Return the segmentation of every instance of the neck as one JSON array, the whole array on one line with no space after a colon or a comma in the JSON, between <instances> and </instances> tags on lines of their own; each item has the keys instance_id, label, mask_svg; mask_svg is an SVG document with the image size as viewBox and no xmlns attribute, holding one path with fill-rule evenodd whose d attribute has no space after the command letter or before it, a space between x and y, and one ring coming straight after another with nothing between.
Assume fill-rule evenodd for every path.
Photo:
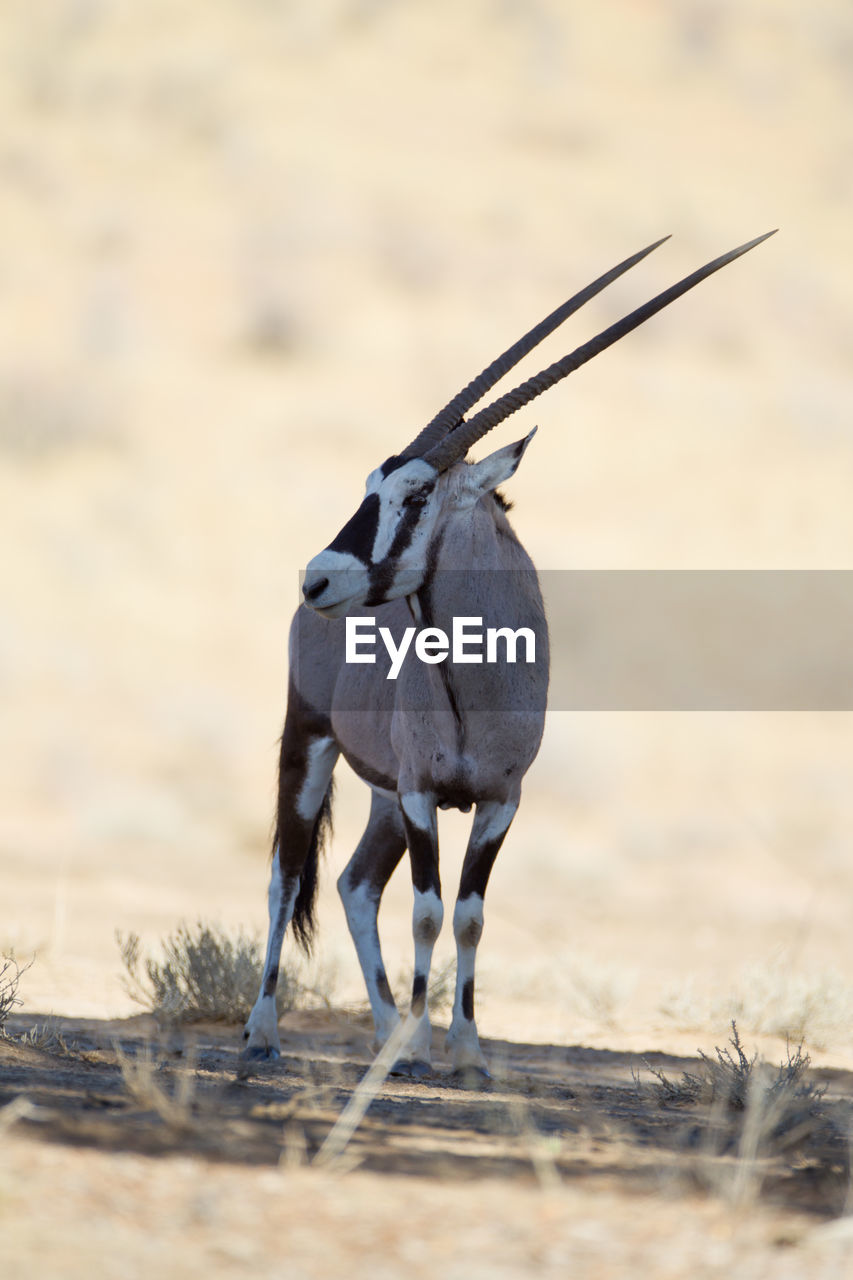
<instances>
[{"instance_id":1,"label":"neck","mask_svg":"<svg viewBox=\"0 0 853 1280\"><path fill-rule=\"evenodd\" d=\"M467 511L445 526L429 548L427 572L410 608L417 625L441 629L450 639L454 635L454 619L478 619L467 625L468 634L481 632L484 638L489 628L530 628L536 635L537 663L544 658L547 682L547 639L542 602L534 566L512 531L503 512L495 513L481 503L473 512ZM480 661L456 662L449 660L426 667L426 678L461 722L460 709L506 706L508 685L517 685L522 666L486 661L485 640L479 647L474 640L465 644L467 655L480 654Z\"/></svg>"}]
</instances>

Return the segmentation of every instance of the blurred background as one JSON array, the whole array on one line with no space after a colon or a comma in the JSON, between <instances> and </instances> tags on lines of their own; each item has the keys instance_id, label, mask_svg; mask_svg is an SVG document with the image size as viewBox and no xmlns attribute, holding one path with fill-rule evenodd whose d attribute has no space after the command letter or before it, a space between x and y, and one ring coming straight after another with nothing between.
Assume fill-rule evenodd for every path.
<instances>
[{"instance_id":1,"label":"blurred background","mask_svg":"<svg viewBox=\"0 0 853 1280\"><path fill-rule=\"evenodd\" d=\"M30 1009L105 1016L129 1012L113 931L138 931L147 943L196 916L265 930L268 843L286 678L286 637L302 567L352 513L368 473L517 335L602 270L665 233L674 239L587 307L523 366L524 377L713 256L777 225L780 232L496 431L494 447L541 425L511 489L515 526L541 568L853 568L853 325L853 15L846 0L666 0L407 2L376 0L9 0L0 19L0 949L39 957L21 989ZM736 1012L743 1028L773 1034L803 1020L810 1042L828 1055L853 1055L853 787L853 723L843 715L553 714L519 817L493 876L482 955L481 1031L525 1038L691 1047ZM318 971L336 999L360 999L360 979L333 888L366 816L367 791L342 777L336 839L324 880ZM389 971L411 962L406 867L395 877L384 914ZM448 898L457 878L466 823L448 814L442 866ZM449 929L437 961L453 955Z\"/></svg>"}]
</instances>

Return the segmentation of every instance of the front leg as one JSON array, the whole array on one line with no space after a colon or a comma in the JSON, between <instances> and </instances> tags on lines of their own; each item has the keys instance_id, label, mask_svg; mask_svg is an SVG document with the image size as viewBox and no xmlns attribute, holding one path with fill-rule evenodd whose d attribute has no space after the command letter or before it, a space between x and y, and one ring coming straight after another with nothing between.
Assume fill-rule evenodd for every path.
<instances>
[{"instance_id":1,"label":"front leg","mask_svg":"<svg viewBox=\"0 0 853 1280\"><path fill-rule=\"evenodd\" d=\"M474 1015L475 966L477 948L482 934L484 895L493 864L516 811L519 800L515 799L505 803L485 802L478 804L463 864L459 893L454 911L453 924L457 950L457 976L452 1020L446 1043L453 1055L454 1071L488 1080L488 1068L480 1047Z\"/></svg>"},{"instance_id":2,"label":"front leg","mask_svg":"<svg viewBox=\"0 0 853 1280\"><path fill-rule=\"evenodd\" d=\"M433 949L443 921L443 910L438 864L438 840L435 797L428 793L412 791L401 795L401 808L411 864L414 894L413 920L414 962L411 1013L417 1024L405 1056L395 1066L392 1073L420 1076L431 1072L431 1029L428 1004L428 985Z\"/></svg>"}]
</instances>

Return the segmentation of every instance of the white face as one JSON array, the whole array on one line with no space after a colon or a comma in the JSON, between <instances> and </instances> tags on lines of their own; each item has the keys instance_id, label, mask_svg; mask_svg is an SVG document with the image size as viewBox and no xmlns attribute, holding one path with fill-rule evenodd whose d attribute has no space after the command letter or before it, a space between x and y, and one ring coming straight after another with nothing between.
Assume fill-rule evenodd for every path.
<instances>
[{"instance_id":1,"label":"white face","mask_svg":"<svg viewBox=\"0 0 853 1280\"><path fill-rule=\"evenodd\" d=\"M356 606L371 607L416 591L423 581L426 570L426 555L442 502L443 477L427 462L416 458L390 470L392 459L370 474L367 480L365 497L357 511L330 545L310 561L302 589L306 602L326 617L340 617Z\"/></svg>"}]
</instances>

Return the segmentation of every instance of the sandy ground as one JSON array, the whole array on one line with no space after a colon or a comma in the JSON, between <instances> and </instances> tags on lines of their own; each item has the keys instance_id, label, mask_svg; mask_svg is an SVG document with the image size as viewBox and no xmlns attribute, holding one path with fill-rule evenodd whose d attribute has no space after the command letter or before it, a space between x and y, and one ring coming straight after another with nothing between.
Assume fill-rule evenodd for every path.
<instances>
[{"instance_id":1,"label":"sandy ground","mask_svg":"<svg viewBox=\"0 0 853 1280\"><path fill-rule=\"evenodd\" d=\"M841 0L566 4L234 3L32 0L7 5L0 21L0 745L0 950L37 959L22 983L20 1017L114 1020L137 1012L122 986L115 930L137 932L150 947L185 918L262 929L276 746L284 705L286 633L302 567L352 512L365 476L510 340L596 274L663 233L674 238L543 347L543 365L711 256L776 225L780 233L497 431L495 445L541 427L511 487L514 525L543 569L850 569L853 535L850 355L853 26ZM853 1070L851 722L846 713L615 713L553 714L516 823L491 881L481 965L480 1029L515 1049L538 1045L686 1055L724 1043L732 1015L751 1045L779 1062L786 1031L802 1036L817 1068ZM364 1169L342 1180L298 1170L286 1192L317 1228L300 1236L304 1274L338 1274L345 1263L320 1247L333 1235L352 1270L363 1230L373 1275L449 1264L455 1229L465 1234L471 1272L524 1274L535 1262L591 1275L839 1273L843 1234L779 1252L778 1207L739 1223L721 1202L567 1179L561 1189L422 1177L416 1214L407 1180ZM103 1274L143 1274L160 1239L176 1274L285 1267L276 1239L282 1174L185 1152L166 1159L24 1139L16 1127L0 1155L0 1209L21 1275L99 1259ZM364 788L344 776L320 906L321 940L309 977L342 1009L362 997L333 884L365 820ZM390 972L410 964L410 889L401 870L390 887L382 921ZM444 882L457 877L465 822L450 814L442 828Z\"/></svg>"},{"instance_id":2,"label":"sandy ground","mask_svg":"<svg viewBox=\"0 0 853 1280\"><path fill-rule=\"evenodd\" d=\"M494 1078L487 1091L459 1087L439 1051L431 1076L417 1082L389 1077L349 1144L335 1143L334 1129L371 1057L368 1018L327 1012L285 1014L282 1063L249 1068L239 1062L233 1035L202 1027L161 1037L150 1018L119 1022L62 1020L62 1042L37 1050L9 1039L0 1042L0 1121L7 1130L0 1176L0 1221L4 1237L4 1274L23 1280L33 1269L68 1276L243 1274L303 1276L432 1274L437 1265L452 1275L580 1274L759 1275L769 1262L775 1275L840 1275L850 1246L848 1136L852 1084L849 1072L819 1072L825 1092L817 1127L801 1112L809 1139L794 1135L795 1150L748 1157L741 1138L708 1106L660 1103L651 1071L675 1084L695 1063L654 1053L644 1060L610 1050L491 1041L486 1043Z\"/></svg>"}]
</instances>

